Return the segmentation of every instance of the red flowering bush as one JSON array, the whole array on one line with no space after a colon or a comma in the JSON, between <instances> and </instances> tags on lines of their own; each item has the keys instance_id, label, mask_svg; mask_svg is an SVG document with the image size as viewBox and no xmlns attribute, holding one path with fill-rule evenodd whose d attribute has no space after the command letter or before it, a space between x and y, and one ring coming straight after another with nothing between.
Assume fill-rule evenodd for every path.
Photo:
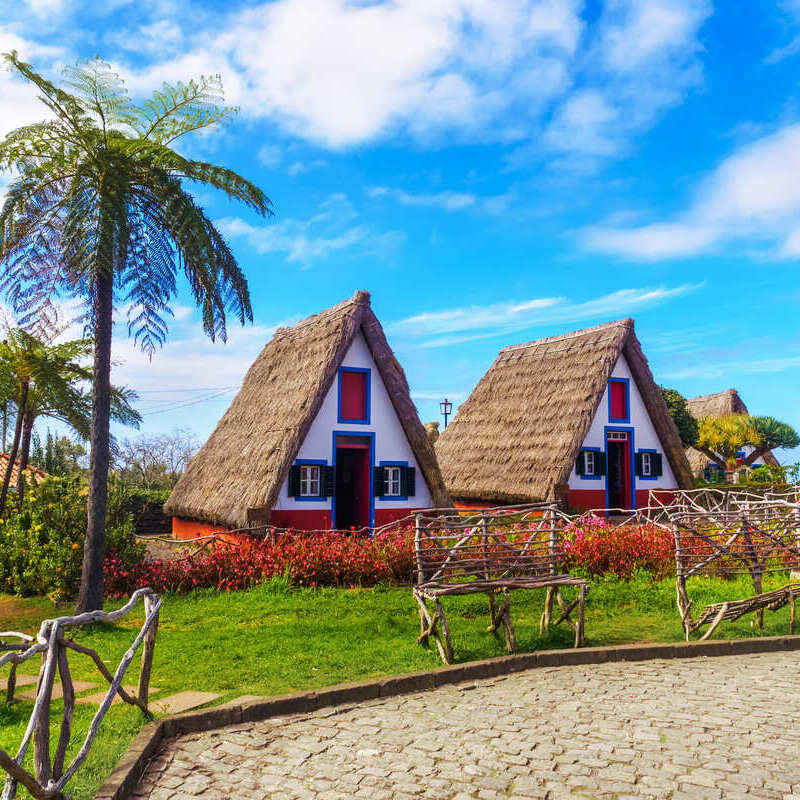
<instances>
[{"instance_id":1,"label":"red flowering bush","mask_svg":"<svg viewBox=\"0 0 800 800\"><path fill-rule=\"evenodd\" d=\"M614 574L623 578L629 577L637 570L641 569L650 571L660 578L674 573L675 566L674 541L671 533L654 525L644 525L634 524L613 528L603 519L593 517L580 519L569 525L563 544L566 569L579 569L589 575Z\"/></svg>"},{"instance_id":2,"label":"red flowering bush","mask_svg":"<svg viewBox=\"0 0 800 800\"><path fill-rule=\"evenodd\" d=\"M408 583L412 580L414 565L413 531L407 528L383 532L371 538L358 534L336 531L308 534L301 532L283 533L266 540L243 538L236 544L219 540L198 555L186 553L178 559L144 562L131 566L110 553L105 562L105 591L108 596L121 597L141 586L149 586L158 592L187 592L197 588L215 588L219 590L241 590L277 576L284 576L295 586L370 586L380 583Z\"/></svg>"},{"instance_id":3,"label":"red flowering bush","mask_svg":"<svg viewBox=\"0 0 800 800\"><path fill-rule=\"evenodd\" d=\"M372 538L359 533L338 531L276 533L272 538L260 539L242 537L236 544L219 540L197 554L184 553L180 558L131 564L110 552L105 561L105 592L112 597L124 596L141 586L149 586L158 592L188 592L198 588L215 588L219 590L243 590L274 577L284 577L294 586L373 586L377 584L410 584L416 569L413 528L405 527L380 533ZM629 525L613 528L601 518L582 518L568 525L561 540L563 555L561 569L578 571L589 576L611 574L627 579L638 569L649 570L659 577L674 573L674 548L671 534L653 525ZM506 538L511 542L528 529L522 525L501 533L488 549L502 557ZM529 553L530 563L521 564L521 571L535 567L533 563L549 557L540 546ZM427 555L430 564L436 563L438 551ZM439 556L445 558L445 550Z\"/></svg>"}]
</instances>

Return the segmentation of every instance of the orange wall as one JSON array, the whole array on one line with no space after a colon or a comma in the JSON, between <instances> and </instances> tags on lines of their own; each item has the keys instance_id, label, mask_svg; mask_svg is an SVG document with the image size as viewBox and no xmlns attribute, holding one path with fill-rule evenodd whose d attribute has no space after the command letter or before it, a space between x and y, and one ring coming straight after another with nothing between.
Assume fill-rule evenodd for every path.
<instances>
[{"instance_id":1,"label":"orange wall","mask_svg":"<svg viewBox=\"0 0 800 800\"><path fill-rule=\"evenodd\" d=\"M186 540L206 536L228 530L225 527L204 522L177 517L173 517L172 526L172 533L176 538Z\"/></svg>"}]
</instances>

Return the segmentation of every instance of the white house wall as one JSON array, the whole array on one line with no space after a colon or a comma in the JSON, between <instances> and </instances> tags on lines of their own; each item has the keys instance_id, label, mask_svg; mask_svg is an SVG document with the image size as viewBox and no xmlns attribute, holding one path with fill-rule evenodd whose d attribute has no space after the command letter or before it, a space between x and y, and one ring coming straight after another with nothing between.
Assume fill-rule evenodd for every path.
<instances>
[{"instance_id":1,"label":"white house wall","mask_svg":"<svg viewBox=\"0 0 800 800\"><path fill-rule=\"evenodd\" d=\"M641 449L653 449L662 454L662 466L663 474L655 480L634 478L636 490L663 489L672 489L678 486L665 452L650 418L625 357L621 354L611 374L611 378L624 378L629 380L630 393L629 397L630 411L630 423L613 423L609 421L608 385L605 390L589 431L583 443L583 447L595 447L605 451L605 427L634 428L634 449L637 453ZM605 482L585 480L578 476L573 465L569 480L569 489L582 490L599 489L605 487Z\"/></svg>"},{"instance_id":2,"label":"white house wall","mask_svg":"<svg viewBox=\"0 0 800 800\"><path fill-rule=\"evenodd\" d=\"M323 460L328 464L332 464L332 434L334 430L355 435L375 434L375 466L382 461L406 461L408 465L416 468L416 494L406 500L375 498L375 510L395 508L424 508L432 506L432 499L423 474L418 464L363 335L360 331L344 357L341 367L369 368L371 372L370 425L338 423L338 379L334 380L310 429L295 459L314 459ZM275 508L282 510L322 510L331 508L331 499L327 498L323 501L297 501L288 495L288 478L282 485Z\"/></svg>"}]
</instances>

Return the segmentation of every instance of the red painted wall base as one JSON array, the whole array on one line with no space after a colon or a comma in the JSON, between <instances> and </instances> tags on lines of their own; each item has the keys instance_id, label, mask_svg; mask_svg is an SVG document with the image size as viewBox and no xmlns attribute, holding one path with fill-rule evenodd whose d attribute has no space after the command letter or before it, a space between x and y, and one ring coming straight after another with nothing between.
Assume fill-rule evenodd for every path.
<instances>
[{"instance_id":1,"label":"red painted wall base","mask_svg":"<svg viewBox=\"0 0 800 800\"><path fill-rule=\"evenodd\" d=\"M205 522L177 517L173 517L172 524L172 533L175 538L186 540L207 536L227 530L225 526L220 526Z\"/></svg>"},{"instance_id":2,"label":"red painted wall base","mask_svg":"<svg viewBox=\"0 0 800 800\"><path fill-rule=\"evenodd\" d=\"M375 528L396 522L422 509L393 508L387 509L376 508L375 513Z\"/></svg>"},{"instance_id":3,"label":"red painted wall base","mask_svg":"<svg viewBox=\"0 0 800 800\"><path fill-rule=\"evenodd\" d=\"M274 510L271 515L270 523L273 527L300 530L328 530L332 529L331 516L331 511L327 509L312 510L297 509L293 510ZM226 527L204 522L177 517L173 517L172 528L173 535L179 539L187 540L226 531ZM405 518L421 509L389 508L389 509L375 509L375 527L381 527Z\"/></svg>"},{"instance_id":4,"label":"red painted wall base","mask_svg":"<svg viewBox=\"0 0 800 800\"><path fill-rule=\"evenodd\" d=\"M279 528L291 528L299 530L327 530L331 528L331 509L318 509L310 510L300 509L298 510L272 510L270 517L270 525Z\"/></svg>"},{"instance_id":5,"label":"red painted wall base","mask_svg":"<svg viewBox=\"0 0 800 800\"><path fill-rule=\"evenodd\" d=\"M569 509L574 509L580 511L584 511L590 509L601 509L606 507L606 494L604 489L570 489L567 498L567 505Z\"/></svg>"}]
</instances>

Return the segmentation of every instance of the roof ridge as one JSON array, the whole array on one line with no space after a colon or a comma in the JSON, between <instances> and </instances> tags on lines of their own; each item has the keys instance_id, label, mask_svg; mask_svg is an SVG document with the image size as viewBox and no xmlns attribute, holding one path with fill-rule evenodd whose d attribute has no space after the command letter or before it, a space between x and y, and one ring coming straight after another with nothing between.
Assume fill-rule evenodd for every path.
<instances>
[{"instance_id":1,"label":"roof ridge","mask_svg":"<svg viewBox=\"0 0 800 800\"><path fill-rule=\"evenodd\" d=\"M318 313L309 316L291 326L278 328L272 338L284 338L296 334L301 335L309 327L317 323L328 320L332 317L344 314L349 311L351 306L357 307L363 305L370 307L370 296L368 292L358 290L352 297Z\"/></svg>"},{"instance_id":2,"label":"roof ridge","mask_svg":"<svg viewBox=\"0 0 800 800\"><path fill-rule=\"evenodd\" d=\"M595 326L567 333L535 340L529 342L516 345L512 345L501 349L500 354L554 342L567 340L577 338L601 330L614 327L623 327L633 329L633 320L629 317L624 319L612 321Z\"/></svg>"},{"instance_id":3,"label":"roof ridge","mask_svg":"<svg viewBox=\"0 0 800 800\"><path fill-rule=\"evenodd\" d=\"M730 388L720 392L712 393L689 398L689 401L702 400L734 394L739 395L738 390L734 388Z\"/></svg>"}]
</instances>

